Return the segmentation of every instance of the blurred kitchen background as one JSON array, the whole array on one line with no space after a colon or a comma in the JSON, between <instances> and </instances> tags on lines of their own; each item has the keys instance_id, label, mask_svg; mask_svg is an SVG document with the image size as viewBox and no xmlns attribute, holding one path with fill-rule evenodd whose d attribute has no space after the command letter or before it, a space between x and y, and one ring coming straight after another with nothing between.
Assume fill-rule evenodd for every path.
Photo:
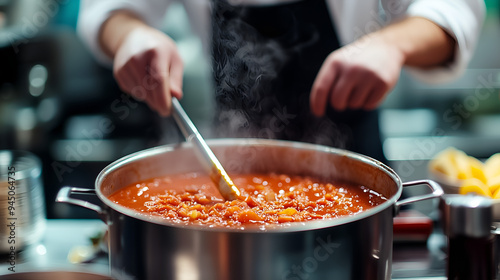
<instances>
[{"instance_id":1,"label":"blurred kitchen background","mask_svg":"<svg viewBox=\"0 0 500 280\"><path fill-rule=\"evenodd\" d=\"M172 122L160 118L145 105L122 93L113 78L110 68L98 64L76 35L76 24L79 7L78 0L0 0L0 149L18 149L31 151L43 160L43 177L48 218L96 218L95 213L82 208L53 203L57 191L63 186L92 188L97 174L109 163L127 154L158 145L183 141ZM500 0L487 0L487 16L474 57L463 77L450 83L432 86L419 83L404 72L396 88L383 105L380 119L386 157L404 181L427 178L427 161L447 146L454 146L475 157L486 158L500 150ZM187 112L206 138L210 138L210 128L212 105L210 69L199 38L191 31L186 13L181 4L172 4L165 19L165 32L176 40L185 62L184 95L182 102Z\"/></svg>"}]
</instances>

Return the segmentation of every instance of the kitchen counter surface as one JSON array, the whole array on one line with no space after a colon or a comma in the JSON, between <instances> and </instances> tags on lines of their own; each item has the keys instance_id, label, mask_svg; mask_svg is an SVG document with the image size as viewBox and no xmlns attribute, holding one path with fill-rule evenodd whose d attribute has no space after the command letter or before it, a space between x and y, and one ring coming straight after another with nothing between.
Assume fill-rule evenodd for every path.
<instances>
[{"instance_id":1,"label":"kitchen counter surface","mask_svg":"<svg viewBox=\"0 0 500 280\"><path fill-rule=\"evenodd\" d=\"M101 231L105 231L105 224L99 220L89 219L90 220L48 219L44 236L41 242L31 245L19 252L16 258L15 272L44 271L50 271L59 270L72 271L91 272L99 274L109 274L107 256L98 257L94 262L85 264L73 264L68 261L67 257L69 252L74 246L85 245L91 245L90 238ZM14 272L9 271L10 264L7 263L7 257L3 255L0 267L0 275L9 274Z\"/></svg>"},{"instance_id":2,"label":"kitchen counter surface","mask_svg":"<svg viewBox=\"0 0 500 280\"><path fill-rule=\"evenodd\" d=\"M58 270L90 272L105 275L109 273L107 255L103 254L90 263L80 264L73 264L68 261L67 257L70 250L76 246L91 245L90 238L106 229L103 221L90 219L86 220L53 219L48 221L43 240L39 243L28 247L16 256L15 272L42 271ZM445 256L441 248L444 241L443 237L438 233L433 233L426 243L404 244L398 243L394 244L393 267L393 279L420 280L439 280L446 279L444 270ZM0 275L15 273L8 270L10 266L7 261L8 256L3 256L0 268Z\"/></svg>"}]
</instances>

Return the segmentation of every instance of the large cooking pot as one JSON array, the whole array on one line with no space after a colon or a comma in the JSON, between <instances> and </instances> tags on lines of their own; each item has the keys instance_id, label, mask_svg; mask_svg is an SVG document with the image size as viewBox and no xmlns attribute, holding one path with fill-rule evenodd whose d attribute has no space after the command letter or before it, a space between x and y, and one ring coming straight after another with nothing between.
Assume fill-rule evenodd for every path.
<instances>
[{"instance_id":1,"label":"large cooking pot","mask_svg":"<svg viewBox=\"0 0 500 280\"><path fill-rule=\"evenodd\" d=\"M291 224L284 227L269 227L265 230L254 228L245 229L211 228L199 225L186 226L171 223L159 217L142 214L116 204L107 198L110 194L134 182L164 175L196 171L203 172L203 168L189 144L163 146L142 151L125 157L109 165L97 176L95 190L66 187L61 189L56 200L82 206L98 212L109 228L109 255L111 275L118 279L154 280L163 279L214 279L221 280L270 279L274 280L297 279L349 279L358 280L391 279L391 271L393 232L393 218L402 205L440 196L443 190L436 183L427 180L404 183L392 169L371 158L343 150L309 144L282 141L250 139L222 139L207 142L229 173L272 172L311 176L327 180L338 180L365 185L385 196L387 200L382 204L353 216ZM403 187L424 184L431 188L432 193L398 201ZM104 204L102 208L83 200L72 198L70 194L81 194L95 193Z\"/></svg>"}]
</instances>

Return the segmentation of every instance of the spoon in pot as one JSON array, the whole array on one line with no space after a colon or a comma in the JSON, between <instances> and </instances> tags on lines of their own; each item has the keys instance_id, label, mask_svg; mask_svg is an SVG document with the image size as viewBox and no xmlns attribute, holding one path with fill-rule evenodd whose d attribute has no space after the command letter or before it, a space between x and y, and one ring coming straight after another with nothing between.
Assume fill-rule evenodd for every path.
<instances>
[{"instance_id":1,"label":"spoon in pot","mask_svg":"<svg viewBox=\"0 0 500 280\"><path fill-rule=\"evenodd\" d=\"M240 192L224 169L219 161L207 144L197 129L183 109L177 98L172 97L172 105L173 109L172 114L175 120L186 140L192 143L198 153L200 160L209 173L210 177L217 187L219 191L225 200L235 200L240 196Z\"/></svg>"}]
</instances>

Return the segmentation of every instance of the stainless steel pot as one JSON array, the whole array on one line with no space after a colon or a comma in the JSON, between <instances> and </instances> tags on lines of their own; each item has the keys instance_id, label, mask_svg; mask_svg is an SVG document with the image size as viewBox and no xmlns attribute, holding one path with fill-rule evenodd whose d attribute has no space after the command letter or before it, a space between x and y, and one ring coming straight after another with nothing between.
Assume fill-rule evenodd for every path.
<instances>
[{"instance_id":1,"label":"stainless steel pot","mask_svg":"<svg viewBox=\"0 0 500 280\"><path fill-rule=\"evenodd\" d=\"M391 279L391 270L393 231L393 217L402 205L440 196L443 190L433 181L416 181L403 184L398 176L392 169L373 159L343 150L309 144L271 140L245 139L221 139L207 142L229 173L273 172L317 177L328 180L340 180L368 186L388 198L383 204L353 216L333 219L291 224L285 227L271 227L264 230L256 228L242 230L177 225L160 218L141 214L113 203L107 197L115 191L132 183L149 178L171 174L203 170L189 144L159 147L142 151L123 158L109 165L97 176L95 190L66 187L61 189L56 201L78 205L98 212L109 228L109 252L111 275L118 279L138 279L142 280L175 279L351 279L359 280ZM426 184L433 193L398 201L403 187ZM69 196L95 192L105 206L101 207Z\"/></svg>"}]
</instances>

